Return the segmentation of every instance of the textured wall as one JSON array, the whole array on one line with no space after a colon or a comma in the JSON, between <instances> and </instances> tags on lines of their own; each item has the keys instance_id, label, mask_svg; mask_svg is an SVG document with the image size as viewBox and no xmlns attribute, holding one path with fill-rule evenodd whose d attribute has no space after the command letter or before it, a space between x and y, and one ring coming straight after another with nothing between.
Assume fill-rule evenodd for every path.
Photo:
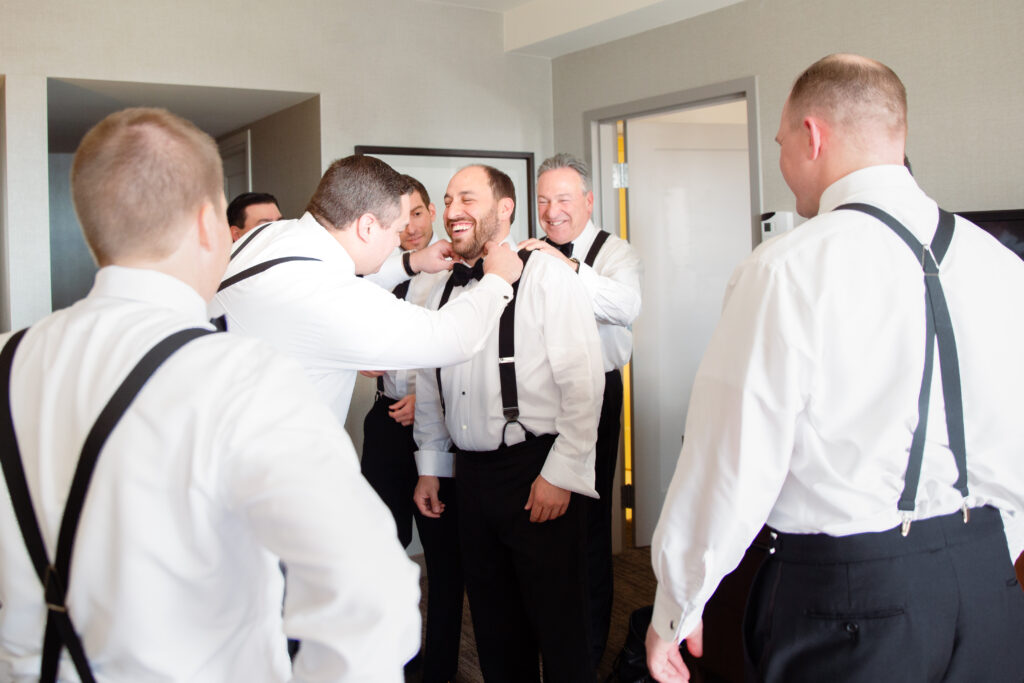
<instances>
[{"instance_id":1,"label":"textured wall","mask_svg":"<svg viewBox=\"0 0 1024 683\"><path fill-rule=\"evenodd\" d=\"M1017 0L989 0L981 2L918 0L750 0L718 11L553 60L555 148L583 152L583 112L621 103L750 76L757 76L764 209L793 210L794 202L777 168L778 153L774 141L783 102L796 75L817 59L832 52L857 52L886 62L901 76L908 90L910 132L907 149L921 186L950 210L1024 208L1024 90L1019 84L1024 68L1024 4Z\"/></svg>"}]
</instances>

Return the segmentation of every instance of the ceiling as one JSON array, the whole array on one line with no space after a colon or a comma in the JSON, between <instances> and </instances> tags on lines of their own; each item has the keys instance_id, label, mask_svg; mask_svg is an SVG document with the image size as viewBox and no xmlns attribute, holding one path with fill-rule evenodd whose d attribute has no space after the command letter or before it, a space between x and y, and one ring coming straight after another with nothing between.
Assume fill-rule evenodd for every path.
<instances>
[{"instance_id":1,"label":"ceiling","mask_svg":"<svg viewBox=\"0 0 1024 683\"><path fill-rule=\"evenodd\" d=\"M592 0L419 0L428 4L451 5L498 13L502 15L505 51L553 58L644 32L658 27L688 19L738 3L744 0L616 0L612 2L596 2Z\"/></svg>"},{"instance_id":2,"label":"ceiling","mask_svg":"<svg viewBox=\"0 0 1024 683\"><path fill-rule=\"evenodd\" d=\"M163 107L191 121L215 138L313 97L314 93L276 91L78 79L52 79L47 80L47 95L49 151L53 153L71 153L91 126L109 114L126 107L139 106Z\"/></svg>"}]
</instances>

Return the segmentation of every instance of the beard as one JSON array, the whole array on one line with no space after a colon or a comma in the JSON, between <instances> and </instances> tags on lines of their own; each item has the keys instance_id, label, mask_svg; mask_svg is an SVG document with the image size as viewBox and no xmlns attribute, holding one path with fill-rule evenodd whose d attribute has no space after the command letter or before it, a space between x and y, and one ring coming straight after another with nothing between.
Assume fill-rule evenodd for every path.
<instances>
[{"instance_id":1,"label":"beard","mask_svg":"<svg viewBox=\"0 0 1024 683\"><path fill-rule=\"evenodd\" d=\"M453 245L453 249L458 256L465 260L470 261L478 259L482 254L485 243L494 239L497 234L499 227L496 206L476 223L473 229L473 235L471 240L462 242L457 246Z\"/></svg>"}]
</instances>

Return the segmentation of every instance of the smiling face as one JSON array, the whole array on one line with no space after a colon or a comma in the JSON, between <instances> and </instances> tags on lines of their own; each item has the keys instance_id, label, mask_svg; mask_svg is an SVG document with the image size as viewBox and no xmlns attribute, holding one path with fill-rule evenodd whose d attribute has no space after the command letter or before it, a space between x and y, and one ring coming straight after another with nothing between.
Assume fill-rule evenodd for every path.
<instances>
[{"instance_id":1,"label":"smiling face","mask_svg":"<svg viewBox=\"0 0 1024 683\"><path fill-rule=\"evenodd\" d=\"M434 204L427 205L418 191L414 190L410 196L410 213L409 224L400 236L401 248L407 251L418 250L428 246L433 236L433 221L436 215Z\"/></svg>"},{"instance_id":2,"label":"smiling face","mask_svg":"<svg viewBox=\"0 0 1024 683\"><path fill-rule=\"evenodd\" d=\"M456 254L472 265L481 255L484 243L503 239L510 232L508 222L514 202L508 198L496 200L485 169L473 165L460 171L450 181L445 196L444 224Z\"/></svg>"},{"instance_id":3,"label":"smiling face","mask_svg":"<svg viewBox=\"0 0 1024 683\"><path fill-rule=\"evenodd\" d=\"M572 241L583 231L591 217L593 206L593 193L586 191L581 176L573 168L557 168L545 172L538 178L537 189L538 210L540 222L549 239L556 244L564 244Z\"/></svg>"}]
</instances>

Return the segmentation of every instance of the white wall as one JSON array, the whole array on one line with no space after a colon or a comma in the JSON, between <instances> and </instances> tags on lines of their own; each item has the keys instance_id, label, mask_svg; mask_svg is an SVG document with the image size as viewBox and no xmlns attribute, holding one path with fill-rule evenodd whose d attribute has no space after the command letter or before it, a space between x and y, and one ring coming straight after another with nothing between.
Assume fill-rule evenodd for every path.
<instances>
[{"instance_id":1,"label":"white wall","mask_svg":"<svg viewBox=\"0 0 1024 683\"><path fill-rule=\"evenodd\" d=\"M1024 69L1024 5L1020 0L987 0L983 2L935 2L931 0L750 0L711 13L553 60L555 148L582 154L584 144L583 115L585 111L750 76L758 78L763 210L793 210L795 204L778 171L775 137L782 105L794 78L815 60L834 52L856 52L884 61L898 73L908 89L910 134L907 148L918 180L927 191L949 210L1023 208L1024 204L1024 89L1018 84Z\"/></svg>"},{"instance_id":2,"label":"white wall","mask_svg":"<svg viewBox=\"0 0 1024 683\"><path fill-rule=\"evenodd\" d=\"M501 18L499 14L406 0L323 0L248 2L233 0L130 4L114 0L81 3L70 0L11 0L0 4L0 75L4 75L6 149L4 223L7 246L3 274L10 288L11 312L17 326L30 323L49 311L46 121L46 77L58 77L319 92L322 165L351 153L356 144L532 151L542 157L552 152L551 67L548 59L504 53Z\"/></svg>"}]
</instances>

